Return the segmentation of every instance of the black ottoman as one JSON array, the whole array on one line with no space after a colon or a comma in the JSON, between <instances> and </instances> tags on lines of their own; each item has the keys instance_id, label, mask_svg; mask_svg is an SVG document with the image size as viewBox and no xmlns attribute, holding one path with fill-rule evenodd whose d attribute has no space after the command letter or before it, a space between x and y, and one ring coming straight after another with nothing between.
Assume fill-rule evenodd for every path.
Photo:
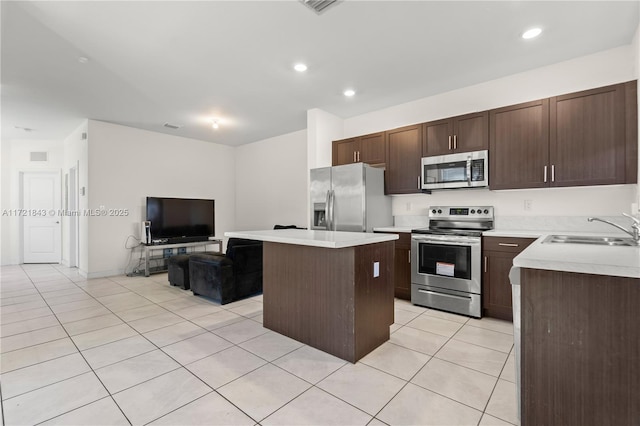
<instances>
[{"instance_id":1,"label":"black ottoman","mask_svg":"<svg viewBox=\"0 0 640 426\"><path fill-rule=\"evenodd\" d=\"M191 272L191 290L194 295L201 295L212 299L221 304L229 303L235 300L235 282L233 272L233 262L224 255L214 255L210 256L195 254L189 257L189 268Z\"/></svg>"},{"instance_id":2,"label":"black ottoman","mask_svg":"<svg viewBox=\"0 0 640 426\"><path fill-rule=\"evenodd\" d=\"M178 286L186 290L190 289L189 268L189 254L180 254L169 257L168 262L168 279L171 286Z\"/></svg>"},{"instance_id":3,"label":"black ottoman","mask_svg":"<svg viewBox=\"0 0 640 426\"><path fill-rule=\"evenodd\" d=\"M188 290L190 289L189 258L195 253L190 253L188 254L180 254L169 257L168 262L168 279L171 286L178 286L183 289ZM198 252L199 255L212 255L219 254L219 252Z\"/></svg>"}]
</instances>

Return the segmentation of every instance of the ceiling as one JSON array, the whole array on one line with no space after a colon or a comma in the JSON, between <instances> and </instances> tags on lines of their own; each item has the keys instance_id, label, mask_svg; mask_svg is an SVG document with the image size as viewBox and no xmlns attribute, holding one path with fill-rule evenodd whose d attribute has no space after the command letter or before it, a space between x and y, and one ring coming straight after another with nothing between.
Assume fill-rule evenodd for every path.
<instances>
[{"instance_id":1,"label":"ceiling","mask_svg":"<svg viewBox=\"0 0 640 426\"><path fill-rule=\"evenodd\" d=\"M3 139L63 139L86 118L235 146L306 128L306 111L315 107L345 118L630 43L638 25L639 1L534 1L340 1L318 15L297 1L1 1L1 106ZM545 30L537 39L523 40L520 33L535 25ZM292 70L295 63L304 62L310 67L304 74ZM215 131L208 120L219 117L221 127ZM176 131L162 127L165 122L184 126ZM351 87L358 93L347 99L341 92Z\"/></svg>"}]
</instances>

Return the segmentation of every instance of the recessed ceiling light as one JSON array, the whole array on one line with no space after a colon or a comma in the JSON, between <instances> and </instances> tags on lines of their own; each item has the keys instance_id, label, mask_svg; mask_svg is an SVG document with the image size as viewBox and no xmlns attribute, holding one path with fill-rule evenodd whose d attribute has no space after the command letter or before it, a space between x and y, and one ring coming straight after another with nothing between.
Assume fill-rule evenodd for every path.
<instances>
[{"instance_id":1,"label":"recessed ceiling light","mask_svg":"<svg viewBox=\"0 0 640 426\"><path fill-rule=\"evenodd\" d=\"M85 57L82 56L78 58L78 62L82 64L84 64L88 63L89 59L86 57Z\"/></svg>"},{"instance_id":2,"label":"recessed ceiling light","mask_svg":"<svg viewBox=\"0 0 640 426\"><path fill-rule=\"evenodd\" d=\"M356 92L352 89L348 89L343 92L343 93L345 96L350 97L354 96Z\"/></svg>"},{"instance_id":3,"label":"recessed ceiling light","mask_svg":"<svg viewBox=\"0 0 640 426\"><path fill-rule=\"evenodd\" d=\"M294 65L294 69L299 72L303 72L307 70L307 66L306 65L302 63L297 63L299 64Z\"/></svg>"},{"instance_id":4,"label":"recessed ceiling light","mask_svg":"<svg viewBox=\"0 0 640 426\"><path fill-rule=\"evenodd\" d=\"M523 33L522 36L523 39L531 39L536 37L540 35L542 31L542 29L540 28L531 28Z\"/></svg>"}]
</instances>

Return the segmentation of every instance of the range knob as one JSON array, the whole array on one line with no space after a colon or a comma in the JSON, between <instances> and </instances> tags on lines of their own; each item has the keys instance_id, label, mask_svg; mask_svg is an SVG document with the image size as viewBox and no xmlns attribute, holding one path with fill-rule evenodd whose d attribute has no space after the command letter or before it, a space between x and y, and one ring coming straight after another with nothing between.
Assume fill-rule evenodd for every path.
<instances>
[{"instance_id":1,"label":"range knob","mask_svg":"<svg viewBox=\"0 0 640 426\"><path fill-rule=\"evenodd\" d=\"M488 209L485 209L484 212L484 214L488 214L489 213Z\"/></svg>"},{"instance_id":2,"label":"range knob","mask_svg":"<svg viewBox=\"0 0 640 426\"><path fill-rule=\"evenodd\" d=\"M478 209L477 212L477 214L482 214L482 210L480 209Z\"/></svg>"},{"instance_id":3,"label":"range knob","mask_svg":"<svg viewBox=\"0 0 640 426\"><path fill-rule=\"evenodd\" d=\"M435 214L436 212L435 208L434 210L433 208L432 213Z\"/></svg>"},{"instance_id":4,"label":"range knob","mask_svg":"<svg viewBox=\"0 0 640 426\"><path fill-rule=\"evenodd\" d=\"M471 214L475 214L475 210L473 208L470 212Z\"/></svg>"},{"instance_id":5,"label":"range knob","mask_svg":"<svg viewBox=\"0 0 640 426\"><path fill-rule=\"evenodd\" d=\"M438 209L437 213L440 214L442 213L442 210L440 209Z\"/></svg>"}]
</instances>

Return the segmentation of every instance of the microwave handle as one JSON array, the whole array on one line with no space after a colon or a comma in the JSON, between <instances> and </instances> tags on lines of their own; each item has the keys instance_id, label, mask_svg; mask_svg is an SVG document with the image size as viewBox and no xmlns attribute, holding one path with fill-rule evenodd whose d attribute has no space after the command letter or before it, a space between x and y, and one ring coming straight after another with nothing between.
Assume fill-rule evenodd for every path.
<instances>
[{"instance_id":1,"label":"microwave handle","mask_svg":"<svg viewBox=\"0 0 640 426\"><path fill-rule=\"evenodd\" d=\"M468 186L471 186L471 157L468 157L467 160L466 164L466 168L467 180Z\"/></svg>"}]
</instances>

